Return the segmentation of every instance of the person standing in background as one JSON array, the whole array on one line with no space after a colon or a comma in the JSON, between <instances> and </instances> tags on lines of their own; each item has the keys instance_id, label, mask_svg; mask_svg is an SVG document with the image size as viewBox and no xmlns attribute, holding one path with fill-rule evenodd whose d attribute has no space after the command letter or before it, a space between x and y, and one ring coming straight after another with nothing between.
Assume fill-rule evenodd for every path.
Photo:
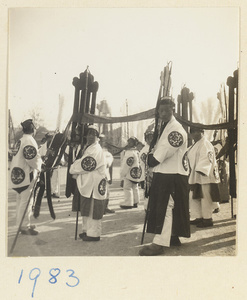
<instances>
[{"instance_id":1,"label":"person standing in background","mask_svg":"<svg viewBox=\"0 0 247 300\"><path fill-rule=\"evenodd\" d=\"M51 196L54 198L60 198L60 170L61 166L64 162L64 158L62 157L60 164L51 170ZM49 147L53 137L50 133L47 133L43 139L42 138L41 144L39 148L39 152L43 161L47 154L47 150ZM43 196L46 197L46 196L47 195Z\"/></svg>"},{"instance_id":2,"label":"person standing in background","mask_svg":"<svg viewBox=\"0 0 247 300\"><path fill-rule=\"evenodd\" d=\"M149 152L150 145L152 141L154 132L150 130L146 130L146 131L144 134L145 144L141 151L140 152L140 166L142 171L140 180L140 184L143 191L144 207L145 212L147 209L148 200L148 196L146 192L146 184L151 185L152 177L152 168L148 168L147 163L147 156ZM145 180L147 181L145 185Z\"/></svg>"},{"instance_id":3,"label":"person standing in background","mask_svg":"<svg viewBox=\"0 0 247 300\"><path fill-rule=\"evenodd\" d=\"M128 143L125 149L123 157L121 163L120 171L120 175L123 180L124 202L120 203L120 208L124 209L128 209L137 208L140 201L139 189L138 184L140 181L142 171L140 167L139 153L136 147L137 139L133 136L128 139Z\"/></svg>"},{"instance_id":4,"label":"person standing in background","mask_svg":"<svg viewBox=\"0 0 247 300\"><path fill-rule=\"evenodd\" d=\"M98 142L99 133L97 127L94 125L89 125L87 133L87 142L81 152L81 157L72 164L69 171L76 180L77 185L80 195L80 207L82 218L82 233L78 235L85 241L99 241L100 239L102 224L102 220L104 212L104 200L106 199L107 189L105 174L106 174L106 168L105 157L102 149Z\"/></svg>"},{"instance_id":5,"label":"person standing in background","mask_svg":"<svg viewBox=\"0 0 247 300\"><path fill-rule=\"evenodd\" d=\"M38 146L33 136L35 133L35 127L31 118L21 123L23 130L23 135L21 139L17 142L17 151L14 156L12 160L10 171L11 177L10 183L10 187L17 192L16 205L16 226L20 226L25 210L28 204L28 200L30 200L27 212L24 217L20 231L22 234L31 235L37 235L38 231L34 230L35 226L31 224L33 198L29 199L31 194L32 184L37 175L37 172L41 172L42 160L38 150Z\"/></svg>"},{"instance_id":6,"label":"person standing in background","mask_svg":"<svg viewBox=\"0 0 247 300\"><path fill-rule=\"evenodd\" d=\"M115 211L111 209L110 210L108 206L109 202L109 196L110 194L109 189L109 185L113 184L112 183L113 169L113 157L106 147L106 138L104 134L100 134L99 138L99 142L101 146L105 157L106 169L107 188L107 193L106 197L105 204L104 214L109 213L115 213Z\"/></svg>"},{"instance_id":7,"label":"person standing in background","mask_svg":"<svg viewBox=\"0 0 247 300\"><path fill-rule=\"evenodd\" d=\"M190 169L189 181L190 189L190 209L191 219L190 223L200 228L213 226L212 214L213 212L213 202L220 202L220 197L218 185L220 181L214 147L210 141L204 136L204 129L190 128L190 134L195 143L188 149L187 153Z\"/></svg>"},{"instance_id":8,"label":"person standing in background","mask_svg":"<svg viewBox=\"0 0 247 300\"><path fill-rule=\"evenodd\" d=\"M190 237L189 209L188 180L188 170L184 162L184 155L187 149L187 134L181 124L173 116L175 104L170 97L165 97L160 100L158 108L158 117L162 121L160 131L155 142L154 147L148 156L148 166L153 168L153 178L150 190L149 201L149 209L147 217L147 233L155 233L152 245L144 246L139 252L139 256L151 256L163 254L166 247L182 245L178 237Z\"/></svg>"}]
</instances>

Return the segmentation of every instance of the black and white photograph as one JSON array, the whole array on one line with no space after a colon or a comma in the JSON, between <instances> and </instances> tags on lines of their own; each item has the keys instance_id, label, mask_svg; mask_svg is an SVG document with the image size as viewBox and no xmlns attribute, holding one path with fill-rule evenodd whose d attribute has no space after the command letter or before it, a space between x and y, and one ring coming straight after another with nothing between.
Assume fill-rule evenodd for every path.
<instances>
[{"instance_id":1,"label":"black and white photograph","mask_svg":"<svg viewBox=\"0 0 247 300\"><path fill-rule=\"evenodd\" d=\"M241 10L236 6L193 6L189 7L139 6L86 6L76 7L72 5L65 7L12 6L8 10L8 22L6 100L6 159L5 244L4 256L10 261L27 261L27 265L19 263L15 276L16 285L8 299L17 299L22 284L26 286L22 299L45 299L40 290L45 289L54 296L46 299L68 299L70 286L75 299L80 299L76 291L85 279L88 283L83 294L88 299L150 299L154 288L153 299L197 299L199 294L191 289L179 295L179 285L187 285L186 272L173 288L166 296L166 287L159 287L158 278L151 280L138 278L130 271L124 271L125 261L128 267L141 265L138 275L155 273L155 266L169 264L170 269L177 267L177 273L181 272L178 262L185 263L188 259L203 260L203 266L196 273L195 283L203 278L204 267L214 261L216 265L210 269L214 274L220 261L238 258L239 201L239 152L240 109L243 94L239 88L241 75ZM104 260L102 294L87 277L88 271L98 270ZM217 297L221 284L209 279L209 288L200 299ZM113 269L114 263L120 263L122 286L111 273L111 283L107 279L107 268ZM53 262L60 258L64 261L73 260L73 266L60 267L58 263L48 265L42 269L42 262ZM229 283L229 298L241 299L241 292L236 293L233 283ZM66 290L59 298L55 291L56 283L63 289L61 280ZM76 260L85 262L79 268L86 268L77 275ZM144 288L145 293L132 294L149 282L150 286ZM189 267L191 271L197 264L194 260ZM100 280L100 272L96 272L96 280ZM128 291L128 281L136 281L136 285L132 282ZM38 282L45 275L45 283ZM208 277L210 271L205 269Z\"/></svg>"}]
</instances>

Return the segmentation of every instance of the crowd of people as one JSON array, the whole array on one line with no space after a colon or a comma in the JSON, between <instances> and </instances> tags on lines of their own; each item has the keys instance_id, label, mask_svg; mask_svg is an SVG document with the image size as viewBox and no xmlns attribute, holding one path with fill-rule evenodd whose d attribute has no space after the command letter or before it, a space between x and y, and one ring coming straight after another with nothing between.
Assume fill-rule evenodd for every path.
<instances>
[{"instance_id":1,"label":"crowd of people","mask_svg":"<svg viewBox=\"0 0 247 300\"><path fill-rule=\"evenodd\" d=\"M220 194L219 189L220 178L214 145L204 136L204 130L191 127L189 134L193 141L192 145L188 148L188 134L174 116L174 103L171 97L165 97L160 100L158 110L158 126L153 130L148 129L144 134L144 145L133 136L129 138L120 157L121 164L120 169L121 185L123 189L124 199L120 204L120 209L129 210L137 208L143 200L143 207L147 222L147 233L153 234L153 242L149 245L143 246L139 252L139 256L151 256L163 254L168 246L181 246L180 237L190 238L190 225L200 228L213 226L213 213L217 207L219 211ZM69 172L75 181L79 194L79 208L81 216L81 232L78 236L84 241L100 241L102 229L102 219L105 214L112 214L116 212L109 208L109 196L110 186L113 181L113 156L107 148L106 136L99 132L97 125L91 125L87 127L86 142L75 159L69 167ZM23 130L23 137L17 142L17 151L13 157L10 169L11 181L11 188L16 191L16 224L22 234L37 235L38 232L32 224L32 206L33 200L31 191L37 175L45 166L44 158L52 136L45 136L39 149L34 137L35 133L35 127L31 118L21 123ZM52 197L60 197L59 166L53 170Z\"/></svg>"}]
</instances>

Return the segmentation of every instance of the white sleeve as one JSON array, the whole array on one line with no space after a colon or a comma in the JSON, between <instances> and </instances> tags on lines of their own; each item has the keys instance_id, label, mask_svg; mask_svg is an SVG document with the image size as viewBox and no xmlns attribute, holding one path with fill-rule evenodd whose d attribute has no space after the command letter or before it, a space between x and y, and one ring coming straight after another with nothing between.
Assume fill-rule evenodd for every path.
<instances>
[{"instance_id":1,"label":"white sleeve","mask_svg":"<svg viewBox=\"0 0 247 300\"><path fill-rule=\"evenodd\" d=\"M125 153L122 160L121 164L120 173L121 178L125 177L127 174L129 170L129 164L128 166L127 161L131 156L132 155L128 155L128 151L126 156L126 151ZM133 158L134 160L134 157Z\"/></svg>"},{"instance_id":2,"label":"white sleeve","mask_svg":"<svg viewBox=\"0 0 247 300\"><path fill-rule=\"evenodd\" d=\"M108 167L108 168L112 165L113 161L113 157L111 153L109 151L107 152L106 153L106 167Z\"/></svg>"},{"instance_id":3,"label":"white sleeve","mask_svg":"<svg viewBox=\"0 0 247 300\"><path fill-rule=\"evenodd\" d=\"M206 175L207 176L209 176L212 165L212 161L214 153L213 152L206 144L203 144L203 147L201 147L197 163L195 169L196 172L200 172Z\"/></svg>"},{"instance_id":4,"label":"white sleeve","mask_svg":"<svg viewBox=\"0 0 247 300\"><path fill-rule=\"evenodd\" d=\"M29 139L25 144L23 148L23 156L25 160L30 167L39 171L41 171L42 160L40 155L36 141L32 138L33 139Z\"/></svg>"},{"instance_id":5,"label":"white sleeve","mask_svg":"<svg viewBox=\"0 0 247 300\"><path fill-rule=\"evenodd\" d=\"M174 155L186 141L186 137L184 133L180 130L174 130L169 133L164 135L162 134L157 147L155 150L153 155L155 159L161 163L165 161L168 158Z\"/></svg>"}]
</instances>

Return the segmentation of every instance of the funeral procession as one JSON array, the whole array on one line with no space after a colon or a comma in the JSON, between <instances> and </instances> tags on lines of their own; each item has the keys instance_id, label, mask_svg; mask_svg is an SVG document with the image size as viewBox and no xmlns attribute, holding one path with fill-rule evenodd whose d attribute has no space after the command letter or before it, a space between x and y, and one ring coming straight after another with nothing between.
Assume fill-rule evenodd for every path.
<instances>
[{"instance_id":1,"label":"funeral procession","mask_svg":"<svg viewBox=\"0 0 247 300\"><path fill-rule=\"evenodd\" d=\"M225 97L226 91L222 85L218 96L222 110L219 124L205 124L193 122L193 93L184 86L176 102L171 94L172 62L168 62L160 73L160 86L154 109L135 114L119 117L110 117L106 99L97 104L97 93L99 86L88 68L72 81L75 90L72 115L63 131L45 132L43 127L41 132L33 119L22 120L20 132L15 132L11 115L9 110L9 137L14 136L16 143L9 153L9 230L8 239L9 255L28 256L45 255L53 255L52 249L56 247L56 255L138 255L143 256L170 255L210 255L210 248L208 253L203 253L203 238L208 237L214 244L211 255L215 255L213 250L224 241L224 236L219 240L214 236L222 234L222 230L227 223L235 224L237 127L236 113L238 70L227 78L228 104ZM127 135L126 143L122 147L118 140L124 137L123 127L112 129L112 123L127 123L151 119L150 125L145 129L142 140L133 135ZM218 255L234 255L235 247L235 240L227 240L224 247L231 247L226 253L219 246ZM59 97L58 123L62 109L63 97ZM209 130L213 132L213 139L209 140L204 133ZM233 232L228 232L228 237L234 237ZM71 243L70 248L63 245Z\"/></svg>"},{"instance_id":2,"label":"funeral procession","mask_svg":"<svg viewBox=\"0 0 247 300\"><path fill-rule=\"evenodd\" d=\"M207 88L211 83L204 75L210 72L213 82L215 73L206 68L197 74L193 74L196 83L190 85L189 71L180 67L186 55L186 49L177 47L174 56L169 50L169 38L149 34L148 28L145 35L156 45L150 48L150 54L145 57L148 47L141 35L128 44L131 52L118 52L119 35L114 35L116 52L107 63L109 67L97 68L109 57L103 41L108 41L107 30L100 37L92 30L93 34L84 36L85 56L82 50L79 58L76 42L71 49L75 52L70 54L60 38L61 46L56 54L61 68L53 69L47 62L48 54L28 83L30 90L37 84L37 93L31 95L36 98L36 106L18 94L18 89L10 97L8 112L7 246L6 255L12 257L63 256L233 256L237 255L236 234L237 221L238 135L238 94L239 72L238 57L234 57L234 64L220 78L220 83L215 79L216 90L212 96ZM15 79L24 88L26 84L24 78L25 68L19 74L17 69L10 89L14 87ZM199 68L197 56L190 57L191 70ZM18 32L17 17L13 12L11 30ZM72 33L69 26L63 29L69 44ZM215 50L209 56L217 55L219 70L223 68L218 58L223 55ZM196 90L196 85L205 87L202 98ZM100 43L93 48L88 41L99 38ZM137 39L144 49L142 54L136 51ZM37 51L31 51L30 58L41 55L37 46ZM114 18L120 35L125 41L125 35ZM88 54L91 51L97 53L94 63ZM141 30L138 25L131 23L133 32ZM56 88L57 93L49 94L49 88ZM70 96L62 91L66 88L71 91ZM10 48L15 52L14 38ZM30 65L26 67L26 72L35 67ZM56 46L51 39L50 49ZM142 64L135 65L135 61L142 60ZM23 95L29 96L28 87ZM178 51L184 54L179 60ZM157 18L157 28L162 29ZM138 85L139 76L143 83ZM67 58L63 60L65 50ZM111 64L115 66L113 74ZM209 59L200 57L201 61ZM174 36L177 31L174 25ZM156 44L156 37L160 44ZM69 76L62 76L67 72Z\"/></svg>"}]
</instances>

